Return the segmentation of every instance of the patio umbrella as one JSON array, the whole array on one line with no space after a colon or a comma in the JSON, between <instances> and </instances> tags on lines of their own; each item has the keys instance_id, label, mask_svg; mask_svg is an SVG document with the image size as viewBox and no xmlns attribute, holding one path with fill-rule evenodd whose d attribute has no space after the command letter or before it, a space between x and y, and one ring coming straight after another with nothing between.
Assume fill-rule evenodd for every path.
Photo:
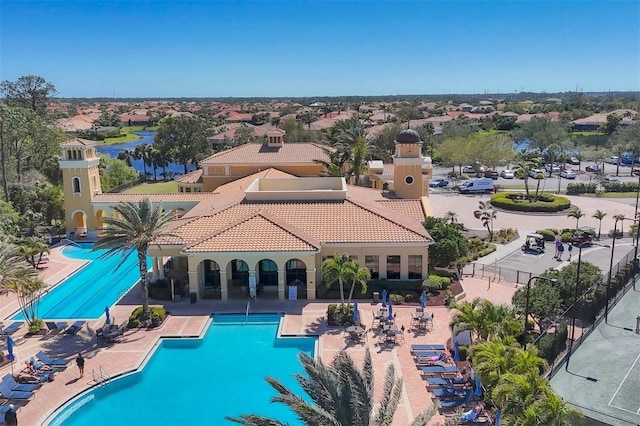
<instances>
[{"instance_id":1,"label":"patio umbrella","mask_svg":"<svg viewBox=\"0 0 640 426\"><path fill-rule=\"evenodd\" d=\"M388 315L388 319L389 321L393 321L392 303L391 299L389 299L388 308L389 312Z\"/></svg>"},{"instance_id":2,"label":"patio umbrella","mask_svg":"<svg viewBox=\"0 0 640 426\"><path fill-rule=\"evenodd\" d=\"M459 346L459 342L457 341L455 341L454 350L454 354L453 359L455 362L459 362L460 360Z\"/></svg>"},{"instance_id":3,"label":"patio umbrella","mask_svg":"<svg viewBox=\"0 0 640 426\"><path fill-rule=\"evenodd\" d=\"M386 302L387 297L387 293L386 289L382 291L382 307L386 307L387 303Z\"/></svg>"},{"instance_id":4,"label":"patio umbrella","mask_svg":"<svg viewBox=\"0 0 640 426\"><path fill-rule=\"evenodd\" d=\"M11 362L12 374L12 376L14 372L13 367L13 363L15 359L15 354L14 356L13 349L14 343L13 339L9 336L7 339L7 346L8 354L7 359Z\"/></svg>"},{"instance_id":5,"label":"patio umbrella","mask_svg":"<svg viewBox=\"0 0 640 426\"><path fill-rule=\"evenodd\" d=\"M107 307L109 306L105 307L105 313L106 317L105 324L109 325L110 323L111 325L111 320L110 316L109 307Z\"/></svg>"},{"instance_id":6,"label":"patio umbrella","mask_svg":"<svg viewBox=\"0 0 640 426\"><path fill-rule=\"evenodd\" d=\"M474 392L476 396L481 397L482 395L482 386L479 378L476 374L475 379L475 392Z\"/></svg>"},{"instance_id":7,"label":"patio umbrella","mask_svg":"<svg viewBox=\"0 0 640 426\"><path fill-rule=\"evenodd\" d=\"M426 306L426 301L427 297L426 290L423 290L420 298L421 306L424 309Z\"/></svg>"},{"instance_id":8,"label":"patio umbrella","mask_svg":"<svg viewBox=\"0 0 640 426\"><path fill-rule=\"evenodd\" d=\"M358 304L356 301L354 304L353 321L356 325L357 324L359 323L359 319Z\"/></svg>"}]
</instances>

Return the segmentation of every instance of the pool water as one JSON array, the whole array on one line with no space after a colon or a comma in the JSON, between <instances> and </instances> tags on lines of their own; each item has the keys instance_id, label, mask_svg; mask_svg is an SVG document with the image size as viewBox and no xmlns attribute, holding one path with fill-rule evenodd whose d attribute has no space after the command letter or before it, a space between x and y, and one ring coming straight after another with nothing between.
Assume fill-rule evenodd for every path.
<instances>
[{"instance_id":1,"label":"pool water","mask_svg":"<svg viewBox=\"0 0 640 426\"><path fill-rule=\"evenodd\" d=\"M110 307L130 289L140 278L137 255L134 251L124 258L124 263L118 267L123 258L122 254L100 259L99 258L106 250L92 251L92 244L67 245L63 250L63 254L69 258L90 260L88 264L67 278L42 297L38 310L38 317L48 320L63 319L98 319L104 312L106 306ZM12 319L19 320L25 319L20 312ZM151 258L147 258L148 265L151 265Z\"/></svg>"},{"instance_id":2,"label":"pool water","mask_svg":"<svg viewBox=\"0 0 640 426\"><path fill-rule=\"evenodd\" d=\"M313 355L316 341L315 337L293 337L277 338L277 330L281 315L267 315L232 315L216 315L203 339L164 339L142 372L123 377L83 395L62 410L50 424L70 426L81 425L211 425L232 424L223 417L245 414L265 415L293 425L301 424L293 412L282 404L269 403L276 392L263 378L267 376L275 377L300 396L303 392L292 375L303 372L297 357L301 351ZM89 364L87 368L100 368Z\"/></svg>"}]
</instances>

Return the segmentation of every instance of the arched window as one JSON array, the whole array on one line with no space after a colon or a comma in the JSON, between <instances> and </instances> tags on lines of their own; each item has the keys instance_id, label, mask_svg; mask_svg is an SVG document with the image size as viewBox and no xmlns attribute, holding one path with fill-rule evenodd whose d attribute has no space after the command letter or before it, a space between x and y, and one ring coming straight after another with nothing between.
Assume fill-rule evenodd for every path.
<instances>
[{"instance_id":1,"label":"arched window","mask_svg":"<svg viewBox=\"0 0 640 426\"><path fill-rule=\"evenodd\" d=\"M81 192L80 179L79 177L73 177L72 180L73 193L79 193Z\"/></svg>"}]
</instances>

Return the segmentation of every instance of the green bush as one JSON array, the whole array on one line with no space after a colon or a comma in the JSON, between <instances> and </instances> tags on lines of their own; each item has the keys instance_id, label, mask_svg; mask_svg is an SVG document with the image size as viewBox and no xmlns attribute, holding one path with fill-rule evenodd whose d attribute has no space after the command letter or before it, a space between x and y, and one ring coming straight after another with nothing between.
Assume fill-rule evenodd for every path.
<instances>
[{"instance_id":1,"label":"green bush","mask_svg":"<svg viewBox=\"0 0 640 426\"><path fill-rule=\"evenodd\" d=\"M494 207L506 210L528 212L556 212L568 209L571 205L570 200L565 197L560 197L544 193L538 195L538 201L534 202L530 202L526 197L526 193L506 193L498 193L491 196L491 203Z\"/></svg>"},{"instance_id":2,"label":"green bush","mask_svg":"<svg viewBox=\"0 0 640 426\"><path fill-rule=\"evenodd\" d=\"M354 306L349 304L348 308L342 304L329 304L327 308L326 319L327 317L327 324L331 326L340 326L353 323L352 319L353 319Z\"/></svg>"},{"instance_id":3,"label":"green bush","mask_svg":"<svg viewBox=\"0 0 640 426\"><path fill-rule=\"evenodd\" d=\"M555 333L542 336L537 343L538 351L539 355L543 358L550 364L554 362L559 353L565 350L568 331L566 325L560 325L557 329Z\"/></svg>"},{"instance_id":4,"label":"green bush","mask_svg":"<svg viewBox=\"0 0 640 426\"><path fill-rule=\"evenodd\" d=\"M390 293L389 298L393 303L395 305L400 305L404 303L405 303L405 298L403 295L399 294L391 294Z\"/></svg>"},{"instance_id":5,"label":"green bush","mask_svg":"<svg viewBox=\"0 0 640 426\"><path fill-rule=\"evenodd\" d=\"M543 235L545 241L555 241L555 237L557 232L557 230L551 229L544 229L540 230L537 230L536 233Z\"/></svg>"},{"instance_id":6,"label":"green bush","mask_svg":"<svg viewBox=\"0 0 640 426\"><path fill-rule=\"evenodd\" d=\"M638 192L638 183L634 182L618 182L620 183L612 182L603 182L603 187L606 192Z\"/></svg>"},{"instance_id":7,"label":"green bush","mask_svg":"<svg viewBox=\"0 0 640 426\"><path fill-rule=\"evenodd\" d=\"M597 183L569 183L567 186L567 195L577 195L587 193L595 193L597 188Z\"/></svg>"},{"instance_id":8,"label":"green bush","mask_svg":"<svg viewBox=\"0 0 640 426\"><path fill-rule=\"evenodd\" d=\"M137 307L132 313L129 318L128 328L138 328L144 325L140 319L142 313L143 307ZM151 319L156 319L160 322L164 321L166 314L166 310L162 307L150 307L150 313Z\"/></svg>"},{"instance_id":9,"label":"green bush","mask_svg":"<svg viewBox=\"0 0 640 426\"><path fill-rule=\"evenodd\" d=\"M574 232L570 231L564 231L561 235L560 237L562 242L569 242L573 236L574 234Z\"/></svg>"},{"instance_id":10,"label":"green bush","mask_svg":"<svg viewBox=\"0 0 640 426\"><path fill-rule=\"evenodd\" d=\"M422 286L425 289L431 292L433 292L444 289L448 288L451 284L452 280L450 277L442 277L434 275L430 275L427 279L423 281Z\"/></svg>"}]
</instances>

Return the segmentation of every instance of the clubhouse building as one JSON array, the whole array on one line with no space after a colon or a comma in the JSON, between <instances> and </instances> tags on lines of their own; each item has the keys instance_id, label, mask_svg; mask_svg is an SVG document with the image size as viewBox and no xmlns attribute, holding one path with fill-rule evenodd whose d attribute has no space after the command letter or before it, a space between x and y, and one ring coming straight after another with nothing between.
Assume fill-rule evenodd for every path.
<instances>
[{"instance_id":1,"label":"clubhouse building","mask_svg":"<svg viewBox=\"0 0 640 426\"><path fill-rule=\"evenodd\" d=\"M315 299L322 284L321 262L334 254L345 253L369 269L373 278L393 280L425 279L428 271L428 247L433 241L421 223L431 214L427 189L432 169L421 153L422 143L416 131L406 129L397 135L391 191L348 185L341 177L321 177L323 170L322 162L328 161L325 146L309 143L284 143L282 130L274 129L267 133L268 142L264 144L248 144L215 154L202 161L200 169L177 179L179 192L172 194L136 194L102 193L98 171L99 160L94 141L75 139L62 143L62 158L59 163L63 172L67 233L70 238L86 237L95 240L103 229L102 218L114 215L113 205L123 202L138 202L147 197L175 215L165 230L171 234L148 247L152 262L153 279L171 278L177 287L183 286L195 298L246 298L250 289L256 289L257 297L285 299L290 298ZM375 188L381 181L379 176L369 180Z\"/></svg>"}]
</instances>

